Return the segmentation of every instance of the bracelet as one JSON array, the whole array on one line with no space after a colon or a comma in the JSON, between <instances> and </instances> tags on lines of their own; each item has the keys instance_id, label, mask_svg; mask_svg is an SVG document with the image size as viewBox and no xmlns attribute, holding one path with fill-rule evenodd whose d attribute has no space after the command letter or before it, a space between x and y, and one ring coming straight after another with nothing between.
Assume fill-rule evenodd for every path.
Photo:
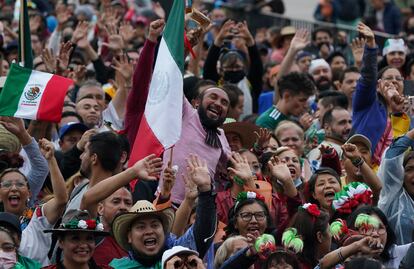
<instances>
[{"instance_id":1,"label":"bracelet","mask_svg":"<svg viewBox=\"0 0 414 269\"><path fill-rule=\"evenodd\" d=\"M340 261L341 263L345 261L345 259L342 254L341 251L342 248L339 248L337 253Z\"/></svg>"},{"instance_id":2,"label":"bracelet","mask_svg":"<svg viewBox=\"0 0 414 269\"><path fill-rule=\"evenodd\" d=\"M354 166L360 168L363 164L364 163L364 159L361 157L359 157L351 161Z\"/></svg>"}]
</instances>

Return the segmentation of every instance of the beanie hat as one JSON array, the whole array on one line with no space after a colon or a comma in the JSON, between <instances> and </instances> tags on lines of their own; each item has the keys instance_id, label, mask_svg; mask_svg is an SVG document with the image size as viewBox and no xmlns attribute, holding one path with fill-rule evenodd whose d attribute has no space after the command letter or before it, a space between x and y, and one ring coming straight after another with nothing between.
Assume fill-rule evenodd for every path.
<instances>
[{"instance_id":1,"label":"beanie hat","mask_svg":"<svg viewBox=\"0 0 414 269\"><path fill-rule=\"evenodd\" d=\"M330 69L330 68L329 64L325 61L327 60L321 59L316 59L311 61L311 64L309 68L309 73L312 74L315 69L320 67L324 67Z\"/></svg>"},{"instance_id":2,"label":"beanie hat","mask_svg":"<svg viewBox=\"0 0 414 269\"><path fill-rule=\"evenodd\" d=\"M387 55L389 53L399 51L404 53L405 54L407 53L407 49L403 40L404 39L387 39L384 45L383 52L383 56Z\"/></svg>"}]
</instances>

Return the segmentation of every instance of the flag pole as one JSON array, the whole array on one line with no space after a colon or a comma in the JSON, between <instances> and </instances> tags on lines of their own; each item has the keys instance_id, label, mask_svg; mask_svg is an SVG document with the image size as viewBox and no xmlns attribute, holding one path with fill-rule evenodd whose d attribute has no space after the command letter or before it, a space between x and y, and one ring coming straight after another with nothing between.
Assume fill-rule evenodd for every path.
<instances>
[{"instance_id":1,"label":"flag pole","mask_svg":"<svg viewBox=\"0 0 414 269\"><path fill-rule=\"evenodd\" d=\"M24 67L25 65L25 58L24 31L24 10L25 0L20 0L20 6L19 25L19 33L20 37L19 42L21 58L20 59Z\"/></svg>"}]
</instances>

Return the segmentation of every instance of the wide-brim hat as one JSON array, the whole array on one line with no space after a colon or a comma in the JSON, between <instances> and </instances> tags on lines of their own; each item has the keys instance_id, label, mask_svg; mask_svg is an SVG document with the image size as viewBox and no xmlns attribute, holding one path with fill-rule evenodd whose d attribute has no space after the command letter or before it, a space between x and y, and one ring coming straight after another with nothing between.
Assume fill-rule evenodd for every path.
<instances>
[{"instance_id":1,"label":"wide-brim hat","mask_svg":"<svg viewBox=\"0 0 414 269\"><path fill-rule=\"evenodd\" d=\"M259 132L260 129L261 128L251 123L245 122L231 122L229 123L225 123L222 127L225 133L225 134L230 133L234 133L240 136L243 148L249 149L252 148L256 140L256 137L255 132Z\"/></svg>"},{"instance_id":2,"label":"wide-brim hat","mask_svg":"<svg viewBox=\"0 0 414 269\"><path fill-rule=\"evenodd\" d=\"M86 210L72 209L67 211L62 219L62 221L58 228L54 229L49 229L42 231L45 233L54 233L77 232L87 232L92 233L98 236L105 236L110 234L104 231L103 224L98 221L97 219L93 219Z\"/></svg>"},{"instance_id":3,"label":"wide-brim hat","mask_svg":"<svg viewBox=\"0 0 414 269\"><path fill-rule=\"evenodd\" d=\"M138 219L145 216L152 216L161 220L165 233L167 234L171 231L174 220L175 214L173 208L168 208L161 210L156 210L155 206L150 202L145 200L141 200L136 202L129 212L118 215L113 221L112 226L112 232L114 237L116 241L124 250L129 251L132 249L131 245L128 241L128 233L130 230L132 224Z\"/></svg>"}]
</instances>

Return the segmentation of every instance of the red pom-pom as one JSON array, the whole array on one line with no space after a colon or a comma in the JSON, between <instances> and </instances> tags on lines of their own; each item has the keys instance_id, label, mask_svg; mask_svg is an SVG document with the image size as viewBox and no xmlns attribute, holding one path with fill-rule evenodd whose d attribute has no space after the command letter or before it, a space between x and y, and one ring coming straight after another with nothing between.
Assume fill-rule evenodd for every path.
<instances>
[{"instance_id":1,"label":"red pom-pom","mask_svg":"<svg viewBox=\"0 0 414 269\"><path fill-rule=\"evenodd\" d=\"M91 220L86 220L87 226L88 224L88 229L95 229L97 224L96 225L96 220L90 219Z\"/></svg>"},{"instance_id":2,"label":"red pom-pom","mask_svg":"<svg viewBox=\"0 0 414 269\"><path fill-rule=\"evenodd\" d=\"M320 215L320 211L317 206L318 205L312 204L307 208L307 211L312 215L318 217Z\"/></svg>"}]
</instances>

